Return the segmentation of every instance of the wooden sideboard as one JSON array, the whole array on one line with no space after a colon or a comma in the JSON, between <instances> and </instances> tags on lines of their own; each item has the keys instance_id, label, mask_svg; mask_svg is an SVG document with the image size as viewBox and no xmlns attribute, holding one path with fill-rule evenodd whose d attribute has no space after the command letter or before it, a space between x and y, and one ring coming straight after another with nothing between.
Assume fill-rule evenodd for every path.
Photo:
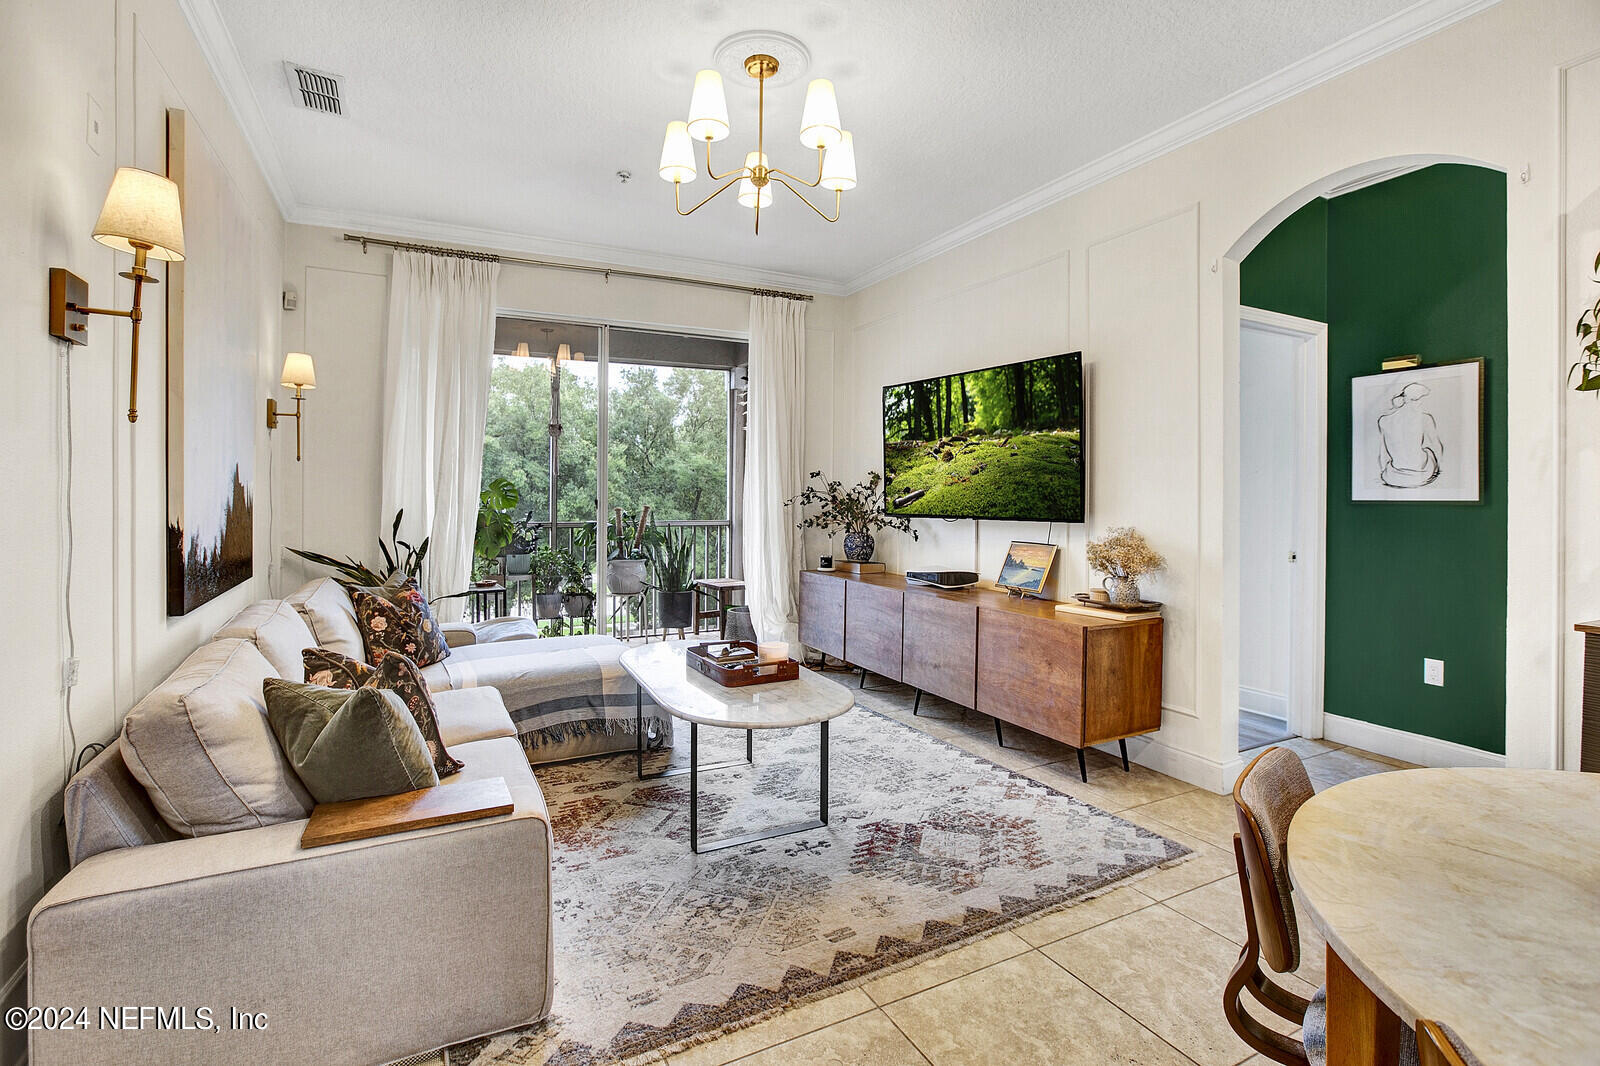
<instances>
[{"instance_id":1,"label":"wooden sideboard","mask_svg":"<svg viewBox=\"0 0 1600 1066\"><path fill-rule=\"evenodd\" d=\"M1584 772L1600 772L1600 620L1578 624L1573 628L1584 635L1583 679L1580 734L1579 769Z\"/></svg>"},{"instance_id":2,"label":"wooden sideboard","mask_svg":"<svg viewBox=\"0 0 1600 1066\"><path fill-rule=\"evenodd\" d=\"M919 695L930 693L993 717L1003 746L1002 721L1054 739L1077 749L1080 773L1087 780L1083 748L1117 740L1127 769L1125 738L1160 729L1163 629L1160 618L1127 620L1055 611L1055 601L1018 599L990 587L953 591L908 583L904 575L805 571L800 574L800 639L810 647L862 669L914 687Z\"/></svg>"}]
</instances>

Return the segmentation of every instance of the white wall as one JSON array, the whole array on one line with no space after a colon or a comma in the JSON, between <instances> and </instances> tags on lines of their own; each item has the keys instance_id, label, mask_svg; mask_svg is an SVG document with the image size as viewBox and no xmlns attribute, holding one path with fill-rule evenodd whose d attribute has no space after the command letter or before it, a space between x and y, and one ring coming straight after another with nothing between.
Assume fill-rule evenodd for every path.
<instances>
[{"instance_id":1,"label":"white wall","mask_svg":"<svg viewBox=\"0 0 1600 1066\"><path fill-rule=\"evenodd\" d=\"M280 342L277 307L283 220L176 4L170 0L56 0L50 3L7 2L0 47L0 181L7 202L0 216L0 334L7 338L7 387L0 391L0 451L7 466L0 526L7 564L0 579L0 643L7 649L9 698L0 707L0 774L8 798L0 814L0 896L0 998L9 1006L23 997L24 921L32 905L64 869L60 792L72 756L61 681L68 640L64 607L66 514L70 501L74 536L71 617L82 674L71 698L78 745L113 736L125 711L201 640L262 589L270 509L259 470L256 484L257 578L183 618L166 618L165 286L146 290L137 424L126 422L129 334L125 323L91 319L88 345L70 354L73 488L67 500L66 361L47 331L47 268L62 265L87 280L93 305L127 307L132 285L115 275L132 261L92 241L89 234L117 164L165 172L165 109L179 106L212 143L257 223L261 246L238 251L259 257L262 282L257 318L263 395ZM88 144L86 118L91 95L104 114L99 152ZM15 1062L24 1042L0 1030L0 1062Z\"/></svg>"},{"instance_id":2,"label":"white wall","mask_svg":"<svg viewBox=\"0 0 1600 1066\"><path fill-rule=\"evenodd\" d=\"M1239 599L1240 625L1239 685L1240 707L1286 719L1291 680L1292 568L1288 555L1294 550L1297 450L1298 363L1303 342L1297 338L1247 326L1240 333L1240 559L1250 561L1240 567Z\"/></svg>"},{"instance_id":3,"label":"white wall","mask_svg":"<svg viewBox=\"0 0 1600 1066\"><path fill-rule=\"evenodd\" d=\"M1562 159L1575 141L1592 144L1594 103L1571 108L1571 132L1563 130L1562 68L1600 50L1600 26L1592 0L1506 0L1492 9L846 298L837 339L833 471L846 477L879 465L878 390L883 383L1031 356L1083 348L1092 406L1087 524L1051 533L1064 548L1058 590L1084 587L1084 534L1126 522L1146 530L1173 566L1150 590L1168 603L1164 728L1139 748L1139 760L1219 791L1236 777L1240 546L1237 466L1239 455L1238 263L1260 233L1330 184L1327 177L1383 159L1422 155L1480 162L1508 173L1509 395L1511 436L1507 752L1510 765L1554 765L1564 631L1578 614L1600 615L1600 579L1585 605L1561 602L1563 376L1571 348L1559 280L1562 188L1578 183L1592 197L1598 171L1593 165L1563 180ZM923 542L887 544L883 554L896 568L919 562L993 570L1009 537L1046 535L1046 528L922 522ZM1595 478L1575 490L1567 477L1569 521L1595 529ZM1584 423L1592 440L1596 411Z\"/></svg>"},{"instance_id":4,"label":"white wall","mask_svg":"<svg viewBox=\"0 0 1600 1066\"><path fill-rule=\"evenodd\" d=\"M1582 637L1571 630L1574 623L1600 618L1600 401L1594 394L1566 393L1565 500L1564 609L1558 618L1557 639L1564 645L1564 699L1562 765L1575 770L1579 765L1583 667ZM1560 362L1568 365L1580 355L1571 331L1583 310L1592 307L1600 291L1592 268L1600 246L1600 98L1600 56L1591 55L1561 71L1564 164L1563 228L1564 310L1560 324L1561 347Z\"/></svg>"},{"instance_id":5,"label":"white wall","mask_svg":"<svg viewBox=\"0 0 1600 1066\"><path fill-rule=\"evenodd\" d=\"M383 347L387 317L389 250L344 241L340 230L294 225L288 226L283 281L301 294L298 310L284 313L284 343L315 356L319 388L307 398L303 463L294 463L293 425L275 441L280 522L275 532L280 551L275 561L274 587L281 595L321 572L280 550L286 545L365 558L376 553L374 542L386 520L380 513ZM503 312L608 324L645 326L685 332L745 336L748 329L749 295L735 291L508 264L501 266L498 300ZM807 307L807 396L795 399L807 409L810 449L826 448L832 421L834 317L837 300L821 296ZM820 464L820 455L808 455L808 463Z\"/></svg>"}]
</instances>

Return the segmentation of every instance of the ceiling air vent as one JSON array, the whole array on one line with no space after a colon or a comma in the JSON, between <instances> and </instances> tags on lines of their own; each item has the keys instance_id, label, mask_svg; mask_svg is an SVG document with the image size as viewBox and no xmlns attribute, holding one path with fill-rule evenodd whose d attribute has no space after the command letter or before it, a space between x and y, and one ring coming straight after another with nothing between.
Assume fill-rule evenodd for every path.
<instances>
[{"instance_id":1,"label":"ceiling air vent","mask_svg":"<svg viewBox=\"0 0 1600 1066\"><path fill-rule=\"evenodd\" d=\"M285 65L290 84L302 106L310 110L333 115L343 115L342 78L337 75L304 67L287 61Z\"/></svg>"}]
</instances>

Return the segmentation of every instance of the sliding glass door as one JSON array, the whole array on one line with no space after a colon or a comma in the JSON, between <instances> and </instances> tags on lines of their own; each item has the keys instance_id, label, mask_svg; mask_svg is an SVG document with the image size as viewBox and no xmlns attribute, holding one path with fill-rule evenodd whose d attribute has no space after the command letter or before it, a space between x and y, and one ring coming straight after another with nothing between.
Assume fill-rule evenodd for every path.
<instances>
[{"instance_id":1,"label":"sliding glass door","mask_svg":"<svg viewBox=\"0 0 1600 1066\"><path fill-rule=\"evenodd\" d=\"M503 476L517 488L517 539L496 559L480 559L479 570L505 579L514 610L539 621L545 633L602 631L630 637L656 635L683 625L682 608L699 597L670 596L698 579L737 576L739 569L737 484L742 475L737 382L746 357L744 341L505 317L499 319L485 442L484 485ZM569 595L559 604L550 591L551 566L558 562L566 569L559 582ZM664 598L656 587L664 578L670 586ZM586 602L582 588L599 594Z\"/></svg>"}]
</instances>

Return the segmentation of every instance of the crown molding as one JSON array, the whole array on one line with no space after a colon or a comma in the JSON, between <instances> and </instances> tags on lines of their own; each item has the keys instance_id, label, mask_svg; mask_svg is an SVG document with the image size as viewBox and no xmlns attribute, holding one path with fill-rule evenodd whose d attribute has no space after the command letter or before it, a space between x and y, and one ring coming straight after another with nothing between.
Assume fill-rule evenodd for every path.
<instances>
[{"instance_id":1,"label":"crown molding","mask_svg":"<svg viewBox=\"0 0 1600 1066\"><path fill-rule=\"evenodd\" d=\"M178 5L190 27L219 88L258 164L283 216L287 219L298 205L295 193L284 169L268 124L253 90L234 41L214 0L177 0Z\"/></svg>"},{"instance_id":2,"label":"crown molding","mask_svg":"<svg viewBox=\"0 0 1600 1066\"><path fill-rule=\"evenodd\" d=\"M780 289L832 296L842 295L842 285L836 281L772 270L734 266L719 261L647 252L615 246L537 237L513 232L390 216L347 212L334 209L300 207L287 221L294 224L346 229L408 240L465 246L490 252L565 261L580 265L642 270L751 287Z\"/></svg>"},{"instance_id":3,"label":"crown molding","mask_svg":"<svg viewBox=\"0 0 1600 1066\"><path fill-rule=\"evenodd\" d=\"M842 286L845 295L851 295L1004 226L1119 175L1498 4L1501 0L1424 0L1119 149L854 276Z\"/></svg>"}]
</instances>

